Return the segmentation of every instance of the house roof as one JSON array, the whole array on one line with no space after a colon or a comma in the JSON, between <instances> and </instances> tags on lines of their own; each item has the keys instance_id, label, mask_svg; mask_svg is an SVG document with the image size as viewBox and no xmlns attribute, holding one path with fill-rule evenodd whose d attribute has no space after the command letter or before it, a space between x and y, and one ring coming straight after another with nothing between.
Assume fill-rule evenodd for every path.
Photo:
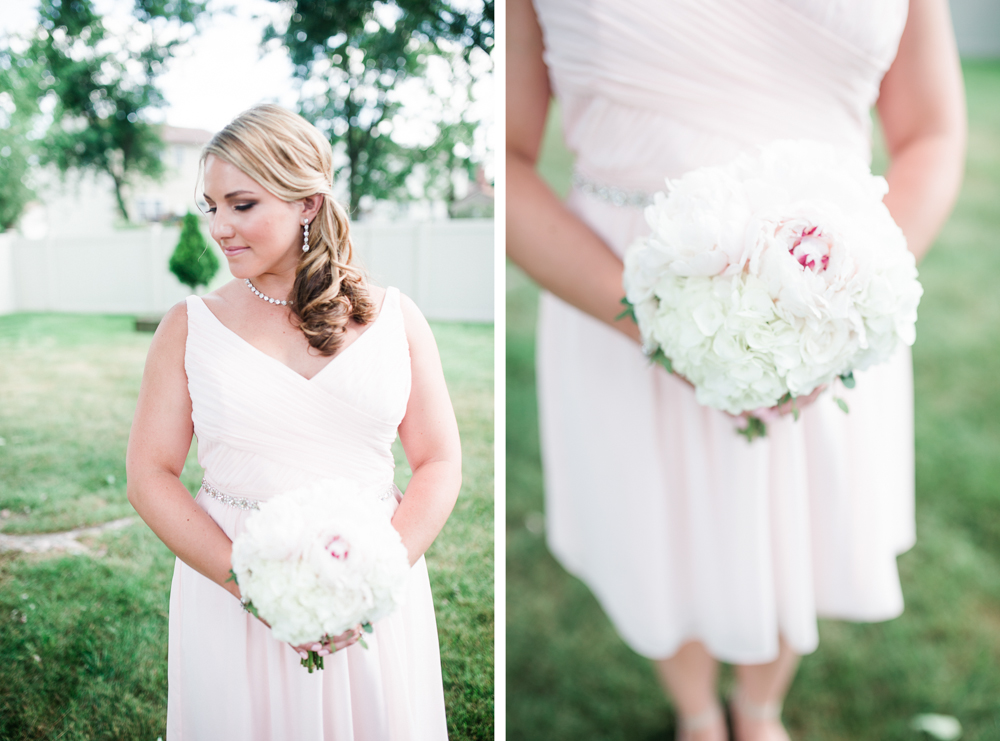
<instances>
[{"instance_id":1,"label":"house roof","mask_svg":"<svg viewBox=\"0 0 1000 741\"><path fill-rule=\"evenodd\" d=\"M208 143L215 133L202 129L175 127L166 125L161 128L161 136L164 142L168 144L185 144L197 146L202 146Z\"/></svg>"}]
</instances>

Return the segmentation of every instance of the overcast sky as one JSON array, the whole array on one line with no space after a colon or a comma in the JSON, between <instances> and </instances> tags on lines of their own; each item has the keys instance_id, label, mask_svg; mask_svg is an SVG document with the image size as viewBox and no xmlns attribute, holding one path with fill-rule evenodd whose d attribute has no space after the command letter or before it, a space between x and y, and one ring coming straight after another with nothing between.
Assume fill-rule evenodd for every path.
<instances>
[{"instance_id":1,"label":"overcast sky","mask_svg":"<svg viewBox=\"0 0 1000 741\"><path fill-rule=\"evenodd\" d=\"M261 57L260 37L267 18L280 17L280 6L267 0L241 0L227 4L216 0L209 6L216 10L226 6L233 9L232 13L216 12L202 27L202 32L190 43L180 47L158 82L169 104L157 118L165 118L167 123L177 126L218 130L240 112L259 102L271 101L294 107L297 98L292 80L291 65L285 53L279 49ZM0 16L0 29L27 34L33 29L36 21L36 0L3 0L3 12ZM96 9L106 16L106 22L111 30L117 30L130 23L132 2L128 0L95 0Z\"/></svg>"},{"instance_id":2,"label":"overcast sky","mask_svg":"<svg viewBox=\"0 0 1000 741\"><path fill-rule=\"evenodd\" d=\"M260 102L276 102L294 110L298 98L291 65L282 47L276 44L269 53L262 55L260 44L261 34L269 19L282 20L282 5L266 0L211 0L212 17L201 23L201 32L188 44L182 45L157 81L169 105L164 110L149 115L174 126L219 130L242 111ZM1 0L4 9L0 15L0 32L28 33L36 26L36 0ZM119 32L132 24L133 0L92 0L111 31ZM477 101L474 119L493 120L493 91L488 62L481 58L476 73L480 78L476 92ZM415 92L412 101L407 95L407 104L411 106L403 138L414 144L430 135L434 128L419 122L419 110L430 106ZM481 131L476 148L481 158L485 155L487 131Z\"/></svg>"}]
</instances>

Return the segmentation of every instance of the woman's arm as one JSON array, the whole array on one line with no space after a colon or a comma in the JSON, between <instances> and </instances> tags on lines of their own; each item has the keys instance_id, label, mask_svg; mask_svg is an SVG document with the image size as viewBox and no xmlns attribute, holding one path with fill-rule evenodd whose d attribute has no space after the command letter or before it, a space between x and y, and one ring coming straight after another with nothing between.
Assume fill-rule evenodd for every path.
<instances>
[{"instance_id":1,"label":"woman's arm","mask_svg":"<svg viewBox=\"0 0 1000 741\"><path fill-rule=\"evenodd\" d=\"M895 60L882 81L878 109L884 131L891 163L886 176L890 189L884 201L906 236L910 250L920 259L925 255L954 205L962 180L966 139L966 122L963 80L946 0L910 0L908 17Z\"/></svg>"},{"instance_id":2,"label":"woman's arm","mask_svg":"<svg viewBox=\"0 0 1000 741\"><path fill-rule=\"evenodd\" d=\"M184 363L187 323L186 305L182 303L173 307L160 323L148 353L126 455L128 500L147 524L175 555L197 571L238 597L240 593L236 584L228 580L230 575L232 542L211 517L195 503L180 478L193 436L192 410Z\"/></svg>"},{"instance_id":3,"label":"woman's arm","mask_svg":"<svg viewBox=\"0 0 1000 741\"><path fill-rule=\"evenodd\" d=\"M408 297L402 296L401 300L411 361L411 390L404 418L399 427L399 434L412 474L404 496L392 519L392 524L399 532L408 552L411 565L420 558L442 529L455 504L461 484L461 448L457 424L445 381L438 351L431 329L417 307Z\"/></svg>"},{"instance_id":4,"label":"woman's arm","mask_svg":"<svg viewBox=\"0 0 1000 741\"><path fill-rule=\"evenodd\" d=\"M622 283L623 263L594 232L566 208L542 180L535 169L551 93L547 70L542 57L542 35L530 0L510 0L507 5L507 112L506 116L507 232L507 255L539 284L565 301L638 340L638 327L629 319L615 321L622 308L619 300L625 295Z\"/></svg>"}]
</instances>

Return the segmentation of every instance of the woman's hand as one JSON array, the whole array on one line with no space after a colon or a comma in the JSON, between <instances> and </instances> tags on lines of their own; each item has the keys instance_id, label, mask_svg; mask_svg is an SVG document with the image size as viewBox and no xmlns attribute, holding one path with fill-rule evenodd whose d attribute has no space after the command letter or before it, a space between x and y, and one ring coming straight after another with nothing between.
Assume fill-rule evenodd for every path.
<instances>
[{"instance_id":1,"label":"woman's hand","mask_svg":"<svg viewBox=\"0 0 1000 741\"><path fill-rule=\"evenodd\" d=\"M359 641L362 637L364 632L363 627L359 624L354 628L346 632L335 637L318 642L297 645L292 647L302 658L306 658L309 651L314 651L321 656L325 656L348 647Z\"/></svg>"},{"instance_id":2,"label":"woman's hand","mask_svg":"<svg viewBox=\"0 0 1000 741\"><path fill-rule=\"evenodd\" d=\"M307 643L291 646L302 658L306 658L309 651L315 651L321 656L327 656L337 650L343 649L359 641L363 637L364 631L362 624L358 624L356 627L337 636L316 642ZM264 619L254 612L253 616L263 624L270 629L270 624Z\"/></svg>"},{"instance_id":3,"label":"woman's hand","mask_svg":"<svg viewBox=\"0 0 1000 741\"><path fill-rule=\"evenodd\" d=\"M824 384L814 389L811 393L772 407L758 409L742 413L738 417L744 419L752 416L766 423L774 422L786 415L797 412L810 405L827 389L828 385Z\"/></svg>"}]
</instances>

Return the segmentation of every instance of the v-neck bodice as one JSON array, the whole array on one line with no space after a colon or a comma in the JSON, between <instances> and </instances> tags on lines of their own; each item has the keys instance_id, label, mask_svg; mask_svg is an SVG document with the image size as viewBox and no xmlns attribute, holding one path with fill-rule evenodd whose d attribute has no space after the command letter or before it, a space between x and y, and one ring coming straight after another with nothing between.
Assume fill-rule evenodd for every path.
<instances>
[{"instance_id":1,"label":"v-neck bodice","mask_svg":"<svg viewBox=\"0 0 1000 741\"><path fill-rule=\"evenodd\" d=\"M185 360L195 433L199 442L199 461L206 471L206 478L215 486L230 493L263 499L316 478L344 476L378 488L392 483L393 461L390 448L405 411L410 389L409 355L398 290L389 288L376 322L310 379L256 348L223 324L196 295L187 299L188 327Z\"/></svg>"},{"instance_id":2,"label":"v-neck bodice","mask_svg":"<svg viewBox=\"0 0 1000 741\"><path fill-rule=\"evenodd\" d=\"M220 326L222 330L232 335L258 353L268 359L283 366L289 371L300 376L305 380L312 381L316 379L330 367L339 361L353 349L357 344L361 343L363 338L374 331L379 324L379 320L382 315L381 310L370 326L346 346L341 348L336 354L329 358L326 364L310 377L306 377L283 362L261 350L227 326L212 312L202 298L192 295L189 299L197 299L200 304ZM391 291L395 293L395 300L398 306L398 289L391 288L386 290L386 295L383 301L383 309Z\"/></svg>"}]
</instances>

